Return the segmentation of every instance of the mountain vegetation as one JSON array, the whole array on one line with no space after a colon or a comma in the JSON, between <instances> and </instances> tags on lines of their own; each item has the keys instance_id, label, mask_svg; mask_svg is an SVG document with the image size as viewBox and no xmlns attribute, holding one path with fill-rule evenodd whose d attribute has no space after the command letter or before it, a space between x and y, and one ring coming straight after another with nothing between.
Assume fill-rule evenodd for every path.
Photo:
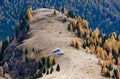
<instances>
[{"instance_id":1,"label":"mountain vegetation","mask_svg":"<svg viewBox=\"0 0 120 79\"><path fill-rule=\"evenodd\" d=\"M0 3L0 12L1 10L0 17L1 15L0 22L0 40L4 39L8 36L13 36L14 33L12 28L14 28L14 26L18 25L19 21L19 13L24 10L31 6L33 7L33 9L44 7L45 8L50 8L54 6L57 9L63 11L59 8L63 7L64 9L64 7L69 11L68 13L72 15L73 18L75 14L78 15L79 15L87 20L88 20L89 24L92 29L96 29L94 28L98 27L100 31L100 33L110 33L114 31L118 34L120 34L119 29L120 31L119 25L120 27L120 5L119 0L99 0L80 0L59 0L61 1L55 0L31 0L33 1L28 0L24 1L24 0L17 1L1 0ZM14 8L13 5L10 4L14 4ZM7 27L7 32L6 30Z\"/></svg>"},{"instance_id":2,"label":"mountain vegetation","mask_svg":"<svg viewBox=\"0 0 120 79\"><path fill-rule=\"evenodd\" d=\"M120 78L119 69L120 49L119 45L120 40L118 40L118 36L119 37L116 33L117 32L113 32L109 34L101 34L98 28L96 28L96 29L92 31L91 28L87 27L89 26L87 20L85 20L79 16L76 18L71 19L69 25L68 23L68 28L70 28L73 30L67 29L72 32L74 33L74 31L77 36L78 36L78 38L74 38L72 41L71 46L75 47L79 49L80 48L79 39L80 38L84 39L83 40L83 44L82 44L84 49L86 49L87 52L89 50L87 49L86 48L89 48L91 54L96 54L99 59L98 60L98 61L102 68L101 67L101 71L102 75L112 78L120 79L118 78ZM79 33L76 34L76 31L77 32ZM102 60L102 64L101 62Z\"/></svg>"}]
</instances>

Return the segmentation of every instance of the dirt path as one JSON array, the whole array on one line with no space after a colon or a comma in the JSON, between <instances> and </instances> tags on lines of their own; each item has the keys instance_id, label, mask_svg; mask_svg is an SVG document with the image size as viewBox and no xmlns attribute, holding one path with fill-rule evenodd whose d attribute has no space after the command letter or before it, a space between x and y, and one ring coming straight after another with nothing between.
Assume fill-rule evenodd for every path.
<instances>
[{"instance_id":1,"label":"dirt path","mask_svg":"<svg viewBox=\"0 0 120 79\"><path fill-rule=\"evenodd\" d=\"M34 17L33 15L34 20L31 24L31 30L28 34L30 35L30 38L29 39L24 41L23 46L32 47L39 50L40 49L44 49L47 53L47 55L51 55L55 57L56 58L56 62L60 64L61 68L61 71L59 72L54 71L53 74L52 74L46 76L45 74L42 78L43 79L106 79L102 77L100 73L100 67L101 66L97 65L97 58L93 55L86 53L81 47L81 50L78 50L70 46L70 44L72 40L75 36L73 33L67 31L67 29L68 21L67 23L63 23L62 20L65 16L64 16L61 14L57 16L54 16L53 13L54 12L53 10L45 9L38 9L33 12ZM58 47L65 51L65 55L62 55L62 56L52 53L52 50L56 47ZM55 70L56 66L54 66L54 70Z\"/></svg>"}]
</instances>

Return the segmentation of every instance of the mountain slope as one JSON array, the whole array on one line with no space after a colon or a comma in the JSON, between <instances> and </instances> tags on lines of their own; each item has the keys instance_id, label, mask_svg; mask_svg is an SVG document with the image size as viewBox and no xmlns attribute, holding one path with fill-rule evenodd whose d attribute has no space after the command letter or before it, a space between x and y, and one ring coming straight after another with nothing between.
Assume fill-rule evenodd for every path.
<instances>
[{"instance_id":1,"label":"mountain slope","mask_svg":"<svg viewBox=\"0 0 120 79\"><path fill-rule=\"evenodd\" d=\"M27 1L21 0L1 0L0 3L0 17L1 15L0 22L0 39L4 39L7 35L13 35L12 27L17 25L18 24L19 14L21 11L26 9L27 7L32 6L34 9L39 8L43 6L49 7L51 6L55 6L57 9L62 6L63 7L67 8L69 10L75 11L76 14L80 15L89 21L91 27L94 29L97 27L99 27L102 33L109 33L113 31L115 31L119 34L120 34L119 29L120 31L120 0L88 0L31 0L25 0ZM8 29L6 32L6 28ZM14 5L14 6L12 5L13 3Z\"/></svg>"},{"instance_id":2,"label":"mountain slope","mask_svg":"<svg viewBox=\"0 0 120 79\"><path fill-rule=\"evenodd\" d=\"M100 73L100 67L101 66L97 65L97 58L93 55L86 53L84 49L77 50L77 49L71 47L70 45L73 38L75 38L75 35L67 30L68 22L64 23L62 22L65 16L61 14L60 14L57 16L53 16L54 10L46 9L36 9L33 13L33 22L29 25L31 26L31 30L28 34L30 37L23 42L24 43L19 46L22 46L24 48L29 48L33 47L38 50L44 49L47 53L47 55L51 55L56 58L56 63L59 63L61 68L61 70L60 72L56 72L55 70L56 66L54 66L54 72L51 74L47 76L45 75L41 78L44 79L84 79L99 79L103 78ZM58 55L52 52L53 49L55 48L58 47L62 49L65 52L64 55ZM37 59L37 56L36 57Z\"/></svg>"}]
</instances>

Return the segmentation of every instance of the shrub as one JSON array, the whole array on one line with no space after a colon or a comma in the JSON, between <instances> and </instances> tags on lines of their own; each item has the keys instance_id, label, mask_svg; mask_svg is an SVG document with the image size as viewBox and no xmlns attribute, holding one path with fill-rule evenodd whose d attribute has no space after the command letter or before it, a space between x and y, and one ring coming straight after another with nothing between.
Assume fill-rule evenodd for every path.
<instances>
[{"instance_id":1,"label":"shrub","mask_svg":"<svg viewBox=\"0 0 120 79\"><path fill-rule=\"evenodd\" d=\"M60 66L61 65L57 64L56 71L60 71Z\"/></svg>"}]
</instances>

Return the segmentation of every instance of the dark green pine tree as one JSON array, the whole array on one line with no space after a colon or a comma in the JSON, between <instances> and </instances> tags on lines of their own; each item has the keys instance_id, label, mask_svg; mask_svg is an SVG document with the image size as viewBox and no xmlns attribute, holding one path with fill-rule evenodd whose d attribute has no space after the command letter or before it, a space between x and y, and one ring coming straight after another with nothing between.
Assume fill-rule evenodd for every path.
<instances>
[{"instance_id":1,"label":"dark green pine tree","mask_svg":"<svg viewBox=\"0 0 120 79\"><path fill-rule=\"evenodd\" d=\"M56 71L60 71L60 66L61 65L57 64Z\"/></svg>"},{"instance_id":2,"label":"dark green pine tree","mask_svg":"<svg viewBox=\"0 0 120 79\"><path fill-rule=\"evenodd\" d=\"M53 67L51 67L50 72L51 75L54 70Z\"/></svg>"},{"instance_id":3,"label":"dark green pine tree","mask_svg":"<svg viewBox=\"0 0 120 79\"><path fill-rule=\"evenodd\" d=\"M35 50L33 46L32 51L33 53Z\"/></svg>"},{"instance_id":4,"label":"dark green pine tree","mask_svg":"<svg viewBox=\"0 0 120 79\"><path fill-rule=\"evenodd\" d=\"M29 23L26 27L27 31L31 30L30 29L30 27Z\"/></svg>"},{"instance_id":5,"label":"dark green pine tree","mask_svg":"<svg viewBox=\"0 0 120 79\"><path fill-rule=\"evenodd\" d=\"M40 62L42 61L39 61L38 68L39 69L41 70L43 67L42 63Z\"/></svg>"},{"instance_id":6,"label":"dark green pine tree","mask_svg":"<svg viewBox=\"0 0 120 79\"><path fill-rule=\"evenodd\" d=\"M70 23L68 26L68 31L70 31Z\"/></svg>"},{"instance_id":7,"label":"dark green pine tree","mask_svg":"<svg viewBox=\"0 0 120 79\"><path fill-rule=\"evenodd\" d=\"M25 51L25 55L29 54L28 53L28 49L26 47Z\"/></svg>"},{"instance_id":8,"label":"dark green pine tree","mask_svg":"<svg viewBox=\"0 0 120 79\"><path fill-rule=\"evenodd\" d=\"M46 72L45 66L43 69L43 74L47 73Z\"/></svg>"},{"instance_id":9,"label":"dark green pine tree","mask_svg":"<svg viewBox=\"0 0 120 79\"><path fill-rule=\"evenodd\" d=\"M48 56L47 61L47 68L50 68L50 63L49 62L50 60Z\"/></svg>"},{"instance_id":10,"label":"dark green pine tree","mask_svg":"<svg viewBox=\"0 0 120 79\"><path fill-rule=\"evenodd\" d=\"M41 72L38 72L38 78L39 78L43 76Z\"/></svg>"},{"instance_id":11,"label":"dark green pine tree","mask_svg":"<svg viewBox=\"0 0 120 79\"><path fill-rule=\"evenodd\" d=\"M26 55L25 60L25 62L28 63L28 59Z\"/></svg>"},{"instance_id":12,"label":"dark green pine tree","mask_svg":"<svg viewBox=\"0 0 120 79\"><path fill-rule=\"evenodd\" d=\"M46 58L42 57L41 60L43 65L45 65L46 61Z\"/></svg>"},{"instance_id":13,"label":"dark green pine tree","mask_svg":"<svg viewBox=\"0 0 120 79\"><path fill-rule=\"evenodd\" d=\"M50 74L49 73L49 70L47 70L46 75Z\"/></svg>"}]
</instances>

